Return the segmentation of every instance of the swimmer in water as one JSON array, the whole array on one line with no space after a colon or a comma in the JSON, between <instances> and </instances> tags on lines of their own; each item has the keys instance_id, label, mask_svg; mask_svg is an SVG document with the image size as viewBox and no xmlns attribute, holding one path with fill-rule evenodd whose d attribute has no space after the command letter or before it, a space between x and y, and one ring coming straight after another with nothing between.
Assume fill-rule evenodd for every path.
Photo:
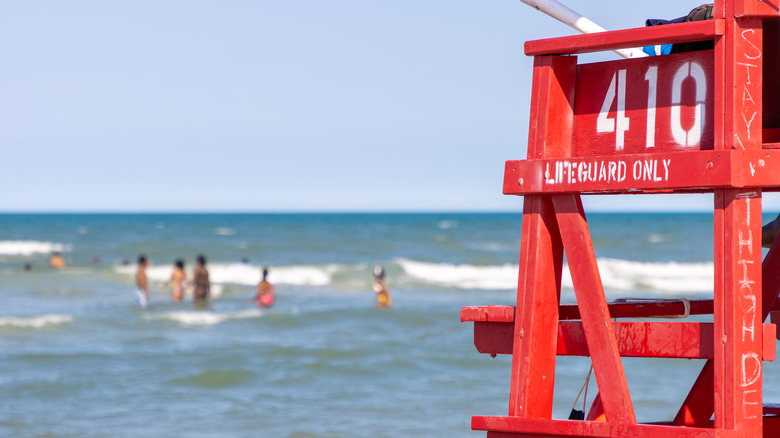
<instances>
[{"instance_id":1,"label":"swimmer in water","mask_svg":"<svg viewBox=\"0 0 780 438\"><path fill-rule=\"evenodd\" d=\"M184 287L186 280L186 274L184 270L184 261L180 259L176 260L174 270L168 283L171 287L172 291L172 295L171 297L172 301L177 302L182 301L184 294Z\"/></svg>"},{"instance_id":2,"label":"swimmer in water","mask_svg":"<svg viewBox=\"0 0 780 438\"><path fill-rule=\"evenodd\" d=\"M138 270L136 276L136 286L143 295L148 302L150 296L148 289L148 279L146 273L146 269L149 263L145 255L140 255L138 259Z\"/></svg>"},{"instance_id":3,"label":"swimmer in water","mask_svg":"<svg viewBox=\"0 0 780 438\"><path fill-rule=\"evenodd\" d=\"M194 291L194 303L197 304L203 305L208 303L210 299L210 285L209 274L206 268L206 261L205 256L199 255L197 258L197 266L194 271L193 275Z\"/></svg>"},{"instance_id":4,"label":"swimmer in water","mask_svg":"<svg viewBox=\"0 0 780 438\"><path fill-rule=\"evenodd\" d=\"M380 266L376 266L374 269L374 283L373 288L376 293L376 307L383 310L388 309L392 306L392 299L389 290L384 281L384 269Z\"/></svg>"},{"instance_id":5,"label":"swimmer in water","mask_svg":"<svg viewBox=\"0 0 780 438\"><path fill-rule=\"evenodd\" d=\"M58 252L54 252L50 260L50 267L51 267L55 269L61 269L65 267L65 263L64 259L60 253Z\"/></svg>"},{"instance_id":6,"label":"swimmer in water","mask_svg":"<svg viewBox=\"0 0 780 438\"><path fill-rule=\"evenodd\" d=\"M268 272L268 268L263 268L262 275L262 279L257 287L257 294L255 298L256 303L258 307L263 308L268 308L272 306L275 300L275 288L267 281Z\"/></svg>"}]
</instances>

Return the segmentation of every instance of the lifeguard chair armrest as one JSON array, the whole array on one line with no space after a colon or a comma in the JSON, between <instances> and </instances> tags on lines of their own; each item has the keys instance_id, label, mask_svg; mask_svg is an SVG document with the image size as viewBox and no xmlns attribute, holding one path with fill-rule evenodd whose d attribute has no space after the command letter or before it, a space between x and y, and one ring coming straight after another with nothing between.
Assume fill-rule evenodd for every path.
<instances>
[{"instance_id":1,"label":"lifeguard chair armrest","mask_svg":"<svg viewBox=\"0 0 780 438\"><path fill-rule=\"evenodd\" d=\"M648 27L627 29L594 33L546 39L527 41L524 46L526 55L531 56L572 54L593 52L635 47L707 40L711 40L725 34L725 20L721 19Z\"/></svg>"},{"instance_id":2,"label":"lifeguard chair armrest","mask_svg":"<svg viewBox=\"0 0 780 438\"><path fill-rule=\"evenodd\" d=\"M713 323L708 322L633 321L617 321L612 323L619 356L626 357L682 358L689 359L712 359L714 355ZM511 322L474 322L474 344L478 352L494 356L500 354L511 355L514 350L514 340L515 324ZM582 323L578 320L558 322L556 349L557 356L590 356L590 350ZM774 324L762 324L762 339L761 360L774 362L776 354L776 333Z\"/></svg>"},{"instance_id":3,"label":"lifeguard chair armrest","mask_svg":"<svg viewBox=\"0 0 780 438\"><path fill-rule=\"evenodd\" d=\"M669 317L682 316L685 312L685 306L682 300L660 300L656 301L649 301L618 303L608 303L610 315L615 318ZM461 322L514 322L515 306L496 305L488 306L471 306L463 307L461 311ZM688 300L690 308L689 315L713 314L713 300L701 300ZM579 309L576 304L560 304L559 309L559 320L567 320L580 319ZM780 311L780 299L774 303L773 311Z\"/></svg>"}]
</instances>

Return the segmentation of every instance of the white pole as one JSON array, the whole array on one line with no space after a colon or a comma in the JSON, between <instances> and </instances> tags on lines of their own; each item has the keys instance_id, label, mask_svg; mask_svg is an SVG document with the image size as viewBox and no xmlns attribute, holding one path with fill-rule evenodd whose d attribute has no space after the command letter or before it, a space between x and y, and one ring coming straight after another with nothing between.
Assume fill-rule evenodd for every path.
<instances>
[{"instance_id":1,"label":"white pole","mask_svg":"<svg viewBox=\"0 0 780 438\"><path fill-rule=\"evenodd\" d=\"M568 25L585 34L589 33L604 32L605 29L588 19L555 0L519 0L522 2ZM625 58L635 58L648 56L641 49L633 48L627 49L616 49L614 52Z\"/></svg>"}]
</instances>

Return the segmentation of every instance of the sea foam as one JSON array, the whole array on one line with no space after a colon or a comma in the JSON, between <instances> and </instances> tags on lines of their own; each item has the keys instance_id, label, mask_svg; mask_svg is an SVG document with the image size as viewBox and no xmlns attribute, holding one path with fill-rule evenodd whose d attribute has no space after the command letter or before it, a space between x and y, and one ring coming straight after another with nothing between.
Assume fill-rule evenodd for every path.
<instances>
[{"instance_id":1,"label":"sea foam","mask_svg":"<svg viewBox=\"0 0 780 438\"><path fill-rule=\"evenodd\" d=\"M70 251L71 247L60 243L37 241L0 241L0 255L11 255L28 256L36 254L44 254L58 252Z\"/></svg>"},{"instance_id":2,"label":"sea foam","mask_svg":"<svg viewBox=\"0 0 780 438\"><path fill-rule=\"evenodd\" d=\"M206 326L218 324L228 320L254 318L259 317L263 315L263 311L259 309L251 309L234 313L221 313L201 311L187 311L169 312L157 314L144 315L144 319L151 320L166 320L189 326Z\"/></svg>"},{"instance_id":3,"label":"sea foam","mask_svg":"<svg viewBox=\"0 0 780 438\"><path fill-rule=\"evenodd\" d=\"M401 259L395 260L403 269L406 274L418 280L425 282L444 286L468 289L516 289L518 274L518 266L510 264L486 266L477 266L465 264L430 263Z\"/></svg>"},{"instance_id":4,"label":"sea foam","mask_svg":"<svg viewBox=\"0 0 780 438\"><path fill-rule=\"evenodd\" d=\"M73 317L69 315L47 314L49 315L43 315L32 317L6 317L0 318L0 327L9 327L36 328L42 328L51 325L55 325L72 322L73 321Z\"/></svg>"},{"instance_id":5,"label":"sea foam","mask_svg":"<svg viewBox=\"0 0 780 438\"><path fill-rule=\"evenodd\" d=\"M295 266L270 267L269 272L269 281L275 284L284 284L304 286L324 286L331 283L332 274L339 268L335 265L321 266L293 265ZM207 266L210 282L220 284L257 285L261 279L262 267L241 263L234 263L230 264L212 264ZM165 282L169 280L173 271L173 265L160 265L147 268L147 277L151 280L157 282ZM135 265L119 266L114 267L116 272L127 275L134 275L137 269ZM188 278L192 280L192 270L187 269Z\"/></svg>"},{"instance_id":6,"label":"sea foam","mask_svg":"<svg viewBox=\"0 0 780 438\"><path fill-rule=\"evenodd\" d=\"M597 259L602 282L606 289L621 291L652 291L656 293L669 294L684 292L704 292L713 290L713 279L714 267L712 263L642 262L605 258ZM395 260L407 275L418 281L431 284L462 289L509 290L517 289L519 266L511 264L480 266L465 264L429 263L402 259ZM562 277L562 286L572 289L573 285L568 267L564 266Z\"/></svg>"}]
</instances>

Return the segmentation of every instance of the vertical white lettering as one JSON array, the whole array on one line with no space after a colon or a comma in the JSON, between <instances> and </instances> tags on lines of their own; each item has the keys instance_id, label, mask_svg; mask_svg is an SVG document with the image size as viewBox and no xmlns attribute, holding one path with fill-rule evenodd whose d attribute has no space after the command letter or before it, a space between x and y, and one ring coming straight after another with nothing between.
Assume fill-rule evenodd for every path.
<instances>
[{"instance_id":1,"label":"vertical white lettering","mask_svg":"<svg viewBox=\"0 0 780 438\"><path fill-rule=\"evenodd\" d=\"M758 356L754 351L750 353L746 353L742 355L742 377L741 386L744 388L749 386L757 382L761 375L761 362ZM748 366L751 362L753 366L751 371L748 375Z\"/></svg>"},{"instance_id":2,"label":"vertical white lettering","mask_svg":"<svg viewBox=\"0 0 780 438\"><path fill-rule=\"evenodd\" d=\"M753 248L752 231L748 229L748 238L744 240L742 230L738 230L738 243L739 253L740 257L743 257L743 248L747 247L748 254L748 258L753 252ZM749 262L752 263L752 261Z\"/></svg>"},{"instance_id":3,"label":"vertical white lettering","mask_svg":"<svg viewBox=\"0 0 780 438\"><path fill-rule=\"evenodd\" d=\"M747 29L742 31L741 35L743 39L749 46L753 48L752 54L748 54L747 52L743 52L743 55L747 58L753 60L760 58L762 54L761 49L754 44L748 37L749 34L752 37L755 33L755 29Z\"/></svg>"},{"instance_id":4,"label":"vertical white lettering","mask_svg":"<svg viewBox=\"0 0 780 438\"><path fill-rule=\"evenodd\" d=\"M750 128L753 121L757 113L756 111L753 112L748 121L748 119L745 112L743 110L742 114L742 118L745 123L747 130L747 137L749 141L751 138L751 132Z\"/></svg>"},{"instance_id":5,"label":"vertical white lettering","mask_svg":"<svg viewBox=\"0 0 780 438\"><path fill-rule=\"evenodd\" d=\"M755 398L751 401L748 400L748 396L754 396L759 392L756 390L746 390L742 392L744 396L743 403L743 413L745 414L745 418L758 418L756 412L760 412L762 401L759 399ZM759 406L759 409L749 409L750 406Z\"/></svg>"},{"instance_id":6,"label":"vertical white lettering","mask_svg":"<svg viewBox=\"0 0 780 438\"><path fill-rule=\"evenodd\" d=\"M664 180L668 181L669 177L669 164L671 163L671 159L663 159L664 170L665 170Z\"/></svg>"},{"instance_id":7,"label":"vertical white lettering","mask_svg":"<svg viewBox=\"0 0 780 438\"><path fill-rule=\"evenodd\" d=\"M753 321L755 317L757 309L756 308L756 299L755 295L752 294L744 296L749 301L748 306L745 310L743 317L742 342L746 341L746 333L750 333L750 340L751 342L755 340L755 331Z\"/></svg>"},{"instance_id":8,"label":"vertical white lettering","mask_svg":"<svg viewBox=\"0 0 780 438\"><path fill-rule=\"evenodd\" d=\"M741 62L737 62L737 65L745 66L746 68L746 82L747 84L751 84L750 73L750 68L757 68L758 66L754 64L745 63Z\"/></svg>"}]
</instances>

